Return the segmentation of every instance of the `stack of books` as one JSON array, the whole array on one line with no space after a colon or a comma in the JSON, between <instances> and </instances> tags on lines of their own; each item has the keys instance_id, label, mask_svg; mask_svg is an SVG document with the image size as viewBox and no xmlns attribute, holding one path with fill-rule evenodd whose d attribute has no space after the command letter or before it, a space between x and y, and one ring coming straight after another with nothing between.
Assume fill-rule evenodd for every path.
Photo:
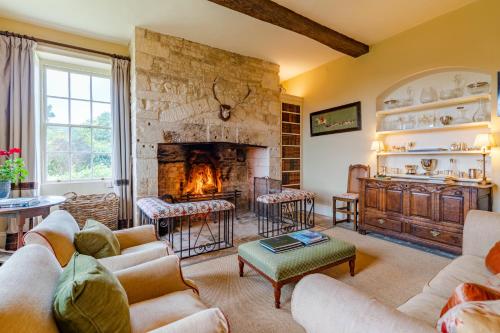
<instances>
[{"instance_id":1,"label":"stack of books","mask_svg":"<svg viewBox=\"0 0 500 333\"><path fill-rule=\"evenodd\" d=\"M299 248L306 246L318 244L329 240L328 236L321 233L307 230L296 232L288 235L284 235L270 238L259 241L260 245L274 253L280 253L291 250Z\"/></svg>"},{"instance_id":2,"label":"stack of books","mask_svg":"<svg viewBox=\"0 0 500 333\"><path fill-rule=\"evenodd\" d=\"M275 253L279 253L298 248L303 247L303 243L296 239L288 235L281 235L283 236L274 237L262 240L259 241L261 246Z\"/></svg>"},{"instance_id":3,"label":"stack of books","mask_svg":"<svg viewBox=\"0 0 500 333\"><path fill-rule=\"evenodd\" d=\"M308 230L304 230L302 231L296 232L290 235L292 237L298 240L304 244L305 246L312 245L324 242L329 240L328 236L325 235L319 232L312 231Z\"/></svg>"},{"instance_id":4,"label":"stack of books","mask_svg":"<svg viewBox=\"0 0 500 333\"><path fill-rule=\"evenodd\" d=\"M33 206L38 204L41 202L36 198L31 198L16 198L4 199L0 199L0 208L9 208L28 207Z\"/></svg>"}]
</instances>

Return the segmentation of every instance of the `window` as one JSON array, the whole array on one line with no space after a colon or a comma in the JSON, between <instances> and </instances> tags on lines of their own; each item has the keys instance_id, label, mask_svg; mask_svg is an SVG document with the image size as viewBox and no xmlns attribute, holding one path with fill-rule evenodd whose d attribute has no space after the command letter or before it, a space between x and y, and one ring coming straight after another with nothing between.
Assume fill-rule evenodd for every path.
<instances>
[{"instance_id":1,"label":"window","mask_svg":"<svg viewBox=\"0 0 500 333\"><path fill-rule=\"evenodd\" d=\"M42 74L42 137L43 151L42 158L44 182L69 182L106 179L111 178L112 172L111 156L112 144L111 93L110 76L91 69L82 70L73 65L61 65L45 64L41 66Z\"/></svg>"}]
</instances>

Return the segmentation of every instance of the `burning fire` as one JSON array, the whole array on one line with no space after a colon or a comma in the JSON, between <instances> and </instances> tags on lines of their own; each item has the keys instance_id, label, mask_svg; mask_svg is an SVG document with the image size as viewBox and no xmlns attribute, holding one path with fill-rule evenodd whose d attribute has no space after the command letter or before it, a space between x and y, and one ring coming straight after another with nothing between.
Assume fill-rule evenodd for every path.
<instances>
[{"instance_id":1,"label":"burning fire","mask_svg":"<svg viewBox=\"0 0 500 333\"><path fill-rule=\"evenodd\" d=\"M204 194L212 192L221 192L222 187L222 183L219 174L215 175L214 176L214 172L210 166L206 164L196 164L192 166L187 185L186 184L185 192L191 194Z\"/></svg>"}]
</instances>

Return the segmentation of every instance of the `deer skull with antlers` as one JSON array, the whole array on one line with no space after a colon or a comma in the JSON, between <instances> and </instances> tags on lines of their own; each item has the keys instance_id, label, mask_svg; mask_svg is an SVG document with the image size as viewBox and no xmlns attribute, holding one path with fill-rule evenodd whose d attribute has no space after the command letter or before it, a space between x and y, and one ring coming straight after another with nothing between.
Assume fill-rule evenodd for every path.
<instances>
[{"instance_id":1,"label":"deer skull with antlers","mask_svg":"<svg viewBox=\"0 0 500 333\"><path fill-rule=\"evenodd\" d=\"M249 85L247 83L247 92L245 96L238 102L233 106L232 107L229 105L222 102L221 101L218 97L216 93L216 85L218 81L219 77L216 77L212 85L212 90L214 99L219 103L219 118L224 121L230 120L229 119L231 115L231 111L243 103L244 103L251 93L252 92Z\"/></svg>"}]
</instances>

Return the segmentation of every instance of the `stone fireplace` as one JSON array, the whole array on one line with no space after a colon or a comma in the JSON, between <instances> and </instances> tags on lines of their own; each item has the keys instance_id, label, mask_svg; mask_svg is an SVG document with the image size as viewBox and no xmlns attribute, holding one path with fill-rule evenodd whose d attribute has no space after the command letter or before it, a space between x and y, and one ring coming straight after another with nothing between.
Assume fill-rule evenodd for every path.
<instances>
[{"instance_id":1,"label":"stone fireplace","mask_svg":"<svg viewBox=\"0 0 500 333\"><path fill-rule=\"evenodd\" d=\"M191 192L230 191L237 189L241 191L241 205L247 205L252 189L253 176L267 176L280 179L280 105L279 66L263 60L245 56L137 27L131 45L132 64L131 68L132 122L133 147L134 199L165 194L179 195ZM213 93L213 83L217 78L217 96L223 103L232 106L236 105L250 88L251 92L246 100L231 111L231 117L226 121L219 118L220 106Z\"/></svg>"}]
</instances>

